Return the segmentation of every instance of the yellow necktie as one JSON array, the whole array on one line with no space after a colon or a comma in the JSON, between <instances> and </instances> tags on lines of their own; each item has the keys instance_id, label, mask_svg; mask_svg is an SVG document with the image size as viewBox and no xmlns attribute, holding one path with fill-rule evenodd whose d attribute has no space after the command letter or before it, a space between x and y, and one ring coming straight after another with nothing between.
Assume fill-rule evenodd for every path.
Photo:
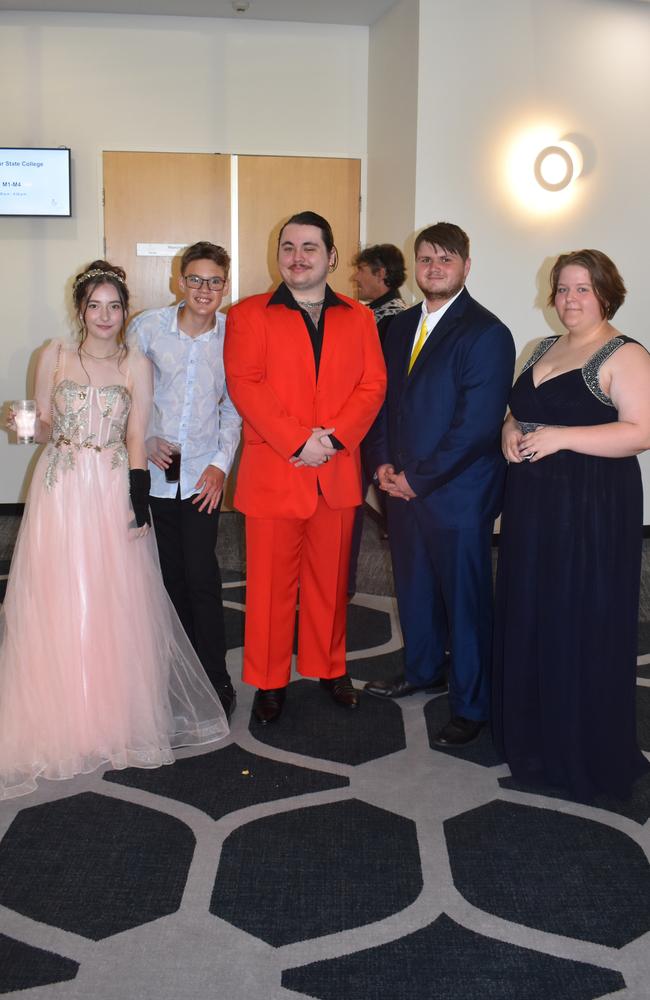
<instances>
[{"instance_id":1,"label":"yellow necktie","mask_svg":"<svg viewBox=\"0 0 650 1000\"><path fill-rule=\"evenodd\" d=\"M417 358L427 338L427 318L425 316L416 341L412 349L408 371L409 375Z\"/></svg>"}]
</instances>

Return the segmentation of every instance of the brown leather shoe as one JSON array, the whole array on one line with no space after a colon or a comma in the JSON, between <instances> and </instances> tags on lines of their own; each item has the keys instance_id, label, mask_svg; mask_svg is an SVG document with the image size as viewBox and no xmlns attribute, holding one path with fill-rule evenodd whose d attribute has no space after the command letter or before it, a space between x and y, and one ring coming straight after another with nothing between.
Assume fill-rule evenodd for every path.
<instances>
[{"instance_id":1,"label":"brown leather shoe","mask_svg":"<svg viewBox=\"0 0 650 1000\"><path fill-rule=\"evenodd\" d=\"M286 694L286 687L278 689L258 689L254 697L252 712L253 716L260 724L265 725L275 721L280 717L284 703Z\"/></svg>"},{"instance_id":2,"label":"brown leather shoe","mask_svg":"<svg viewBox=\"0 0 650 1000\"><path fill-rule=\"evenodd\" d=\"M320 685L328 690L333 700L338 704L346 708L355 709L359 708L359 691L353 687L350 676L346 673L338 677L330 679L320 679Z\"/></svg>"}]
</instances>

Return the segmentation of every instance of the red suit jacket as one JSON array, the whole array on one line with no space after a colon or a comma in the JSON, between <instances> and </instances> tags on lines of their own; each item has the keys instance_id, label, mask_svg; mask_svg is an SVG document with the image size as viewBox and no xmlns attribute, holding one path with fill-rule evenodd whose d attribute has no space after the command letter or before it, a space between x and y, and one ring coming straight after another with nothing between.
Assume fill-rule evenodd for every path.
<instances>
[{"instance_id":1,"label":"red suit jacket","mask_svg":"<svg viewBox=\"0 0 650 1000\"><path fill-rule=\"evenodd\" d=\"M237 508L251 517L309 518L317 507L318 483L325 502L334 510L362 503L359 445L374 420L385 396L386 370L372 311L346 296L336 294L340 303L326 308L318 378L312 345L302 314L282 304L269 304L271 293L248 298L230 309L227 320L224 358L229 395L243 419L243 448L234 501ZM334 428L333 434L344 447L332 460L317 469L308 467L296 468L289 461L317 426Z\"/></svg>"}]
</instances>

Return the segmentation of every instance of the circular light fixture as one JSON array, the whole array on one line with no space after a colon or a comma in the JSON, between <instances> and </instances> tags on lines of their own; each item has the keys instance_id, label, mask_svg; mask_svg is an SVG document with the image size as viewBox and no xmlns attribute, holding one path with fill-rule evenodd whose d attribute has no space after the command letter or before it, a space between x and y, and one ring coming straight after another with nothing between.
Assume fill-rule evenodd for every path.
<instances>
[{"instance_id":1,"label":"circular light fixture","mask_svg":"<svg viewBox=\"0 0 650 1000\"><path fill-rule=\"evenodd\" d=\"M564 189L575 179L579 176L582 168L582 158L580 152L574 144L567 142L560 142L553 145L549 145L540 151L535 160L534 169L535 178L540 186L549 191L559 191Z\"/></svg>"}]
</instances>

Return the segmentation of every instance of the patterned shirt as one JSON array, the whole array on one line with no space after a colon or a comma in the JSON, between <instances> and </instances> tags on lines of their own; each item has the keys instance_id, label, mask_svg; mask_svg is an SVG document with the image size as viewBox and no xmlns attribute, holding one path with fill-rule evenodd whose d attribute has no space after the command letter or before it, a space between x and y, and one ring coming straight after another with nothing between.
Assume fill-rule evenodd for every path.
<instances>
[{"instance_id":1,"label":"patterned shirt","mask_svg":"<svg viewBox=\"0 0 650 1000\"><path fill-rule=\"evenodd\" d=\"M152 415L148 436L157 436L180 445L182 453L180 487L182 499L187 499L197 492L195 484L209 463L228 473L232 465L240 436L241 419L227 393L223 360L223 347L225 332L225 317L218 312L212 329L192 339L178 328L178 312L181 304L145 311L129 324L128 339L135 341L142 351L152 361L154 372L154 393ZM151 463L151 495L161 498L174 498L177 492L177 484L166 482L163 472Z\"/></svg>"},{"instance_id":2,"label":"patterned shirt","mask_svg":"<svg viewBox=\"0 0 650 1000\"><path fill-rule=\"evenodd\" d=\"M368 303L368 307L373 311L381 344L383 345L386 332L389 325L395 315L397 315L405 309L405 304L398 290L389 289L388 291L378 298Z\"/></svg>"}]
</instances>

